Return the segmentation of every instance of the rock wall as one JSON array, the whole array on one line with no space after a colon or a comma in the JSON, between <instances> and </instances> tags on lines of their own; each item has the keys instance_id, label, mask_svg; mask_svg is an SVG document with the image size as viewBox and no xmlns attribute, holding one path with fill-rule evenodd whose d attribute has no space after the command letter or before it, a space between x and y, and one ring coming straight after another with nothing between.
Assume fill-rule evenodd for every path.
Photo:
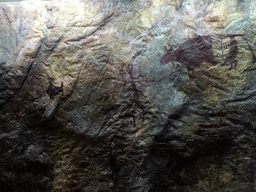
<instances>
[{"instance_id":1,"label":"rock wall","mask_svg":"<svg viewBox=\"0 0 256 192\"><path fill-rule=\"evenodd\" d=\"M0 191L50 191L54 192L107 191L161 192L166 191L256 191L255 119L256 103L255 105L256 33L256 0L208 0L204 1L194 0L75 0L46 2L34 1L26 1L18 3L0 3L0 177Z\"/></svg>"}]
</instances>

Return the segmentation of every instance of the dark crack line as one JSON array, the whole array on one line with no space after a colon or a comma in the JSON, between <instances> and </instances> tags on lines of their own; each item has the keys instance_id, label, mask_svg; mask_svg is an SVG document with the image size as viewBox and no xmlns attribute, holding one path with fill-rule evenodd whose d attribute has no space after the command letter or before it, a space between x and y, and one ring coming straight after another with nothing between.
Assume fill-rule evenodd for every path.
<instances>
[{"instance_id":1,"label":"dark crack line","mask_svg":"<svg viewBox=\"0 0 256 192\"><path fill-rule=\"evenodd\" d=\"M72 89L68 95L64 95L67 97L65 98L64 99L62 103L63 104L64 102L64 104L68 101L69 97L73 94L77 86L78 82L79 81L81 72L85 64L85 63L84 61L81 65L79 70L78 73L77 77L75 81ZM56 110L58 106L59 108L60 103L61 102L59 102L56 107Z\"/></svg>"},{"instance_id":2,"label":"dark crack line","mask_svg":"<svg viewBox=\"0 0 256 192\"><path fill-rule=\"evenodd\" d=\"M6 8L3 8L4 15L5 15L9 23L10 25L11 23L11 21L8 15Z\"/></svg>"},{"instance_id":3,"label":"dark crack line","mask_svg":"<svg viewBox=\"0 0 256 192\"><path fill-rule=\"evenodd\" d=\"M103 19L103 23L94 30L94 31L87 35L79 38L76 40L77 42L82 40L83 39L84 39L94 34L99 30L100 30L110 22L113 20L114 13L113 13L107 17ZM68 95L66 95L66 97L62 103L61 101L62 105L64 102L64 104L68 101L69 97L73 94L77 86L78 82L79 81L81 72L85 64L86 63L82 63L82 65L81 65L79 70L78 73L77 77L75 81L72 89ZM61 102L59 102L56 107L56 109L59 107L60 103Z\"/></svg>"},{"instance_id":4,"label":"dark crack line","mask_svg":"<svg viewBox=\"0 0 256 192\"><path fill-rule=\"evenodd\" d=\"M227 105L229 103L244 102L245 102L252 99L255 95L255 93L252 93L244 97L231 100L224 101L225 105Z\"/></svg>"},{"instance_id":5,"label":"dark crack line","mask_svg":"<svg viewBox=\"0 0 256 192\"><path fill-rule=\"evenodd\" d=\"M50 51L54 51L55 49L56 48L57 48L63 38L63 34L57 41L54 46L50 49Z\"/></svg>"},{"instance_id":6,"label":"dark crack line","mask_svg":"<svg viewBox=\"0 0 256 192\"><path fill-rule=\"evenodd\" d=\"M144 49L140 50L140 51L135 53L132 57L130 63L134 63L135 60L140 56L141 56L141 54L145 51L147 50L142 50Z\"/></svg>"},{"instance_id":7,"label":"dark crack line","mask_svg":"<svg viewBox=\"0 0 256 192\"><path fill-rule=\"evenodd\" d=\"M58 39L53 46L54 47L50 47L48 46L43 42L46 48L47 47L49 49L46 51L51 51L51 52L55 50L58 46L63 38L63 35L61 35ZM48 57L50 55L49 53Z\"/></svg>"},{"instance_id":8,"label":"dark crack line","mask_svg":"<svg viewBox=\"0 0 256 192\"><path fill-rule=\"evenodd\" d=\"M74 41L80 41L87 38L88 37L94 34L98 31L100 30L110 22L114 20L113 18L114 14L113 12L112 14L105 18L104 18L102 22L104 22L98 26L95 30L88 34L84 36L80 37Z\"/></svg>"},{"instance_id":9,"label":"dark crack line","mask_svg":"<svg viewBox=\"0 0 256 192\"><path fill-rule=\"evenodd\" d=\"M40 45L35 55L35 58L33 62L31 62L31 63L23 80L20 86L6 101L0 105L0 109L2 110L3 106L11 100L11 98L12 98L20 92L20 91L23 87L31 73L32 67L34 66L34 62L35 64L38 60L38 56L42 47L42 45L46 38L42 38L41 41Z\"/></svg>"}]
</instances>

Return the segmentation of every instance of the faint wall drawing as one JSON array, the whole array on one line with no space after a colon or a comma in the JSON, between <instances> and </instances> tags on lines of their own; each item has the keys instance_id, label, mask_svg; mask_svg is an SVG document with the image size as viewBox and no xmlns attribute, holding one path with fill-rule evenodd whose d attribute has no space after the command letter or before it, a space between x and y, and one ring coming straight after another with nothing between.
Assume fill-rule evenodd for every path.
<instances>
[{"instance_id":1,"label":"faint wall drawing","mask_svg":"<svg viewBox=\"0 0 256 192\"><path fill-rule=\"evenodd\" d=\"M134 70L134 65L132 64L127 64L129 65L123 64L122 63L119 73L121 77L121 81L125 83L129 83L131 88L131 96L130 103L127 104L131 106L132 106L132 113L134 128L136 125L136 119L138 116L142 116L142 120L144 121L144 116L146 108L146 107L141 98L143 95L142 91L138 88L138 84L142 85L143 86L148 86L155 81L153 77L152 79L147 73L146 75L138 74L135 77Z\"/></svg>"},{"instance_id":2,"label":"faint wall drawing","mask_svg":"<svg viewBox=\"0 0 256 192\"><path fill-rule=\"evenodd\" d=\"M236 66L237 61L236 59L238 52L238 46L237 41L234 37L240 36L248 43L249 48L253 55L253 62L256 62L256 58L247 39L246 35L242 34L222 34L220 35L216 35L198 36L189 39L182 44L175 50L171 46L168 50L166 47L166 52L160 60L160 64L163 65L173 61L176 61L183 64L187 67L189 76L197 66L198 68L202 63L206 62L216 64L221 63L222 66L229 62L231 70Z\"/></svg>"}]
</instances>

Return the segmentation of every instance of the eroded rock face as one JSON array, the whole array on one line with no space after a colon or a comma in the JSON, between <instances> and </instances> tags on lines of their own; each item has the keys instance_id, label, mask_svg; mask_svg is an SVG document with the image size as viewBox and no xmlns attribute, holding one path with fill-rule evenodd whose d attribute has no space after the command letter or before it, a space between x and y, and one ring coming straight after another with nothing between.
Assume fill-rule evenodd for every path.
<instances>
[{"instance_id":1,"label":"eroded rock face","mask_svg":"<svg viewBox=\"0 0 256 192\"><path fill-rule=\"evenodd\" d=\"M40 191L47 191L47 186L49 181L49 177L46 171L49 169L50 159L47 153L46 144L45 140L42 137L37 131L26 130L23 128L18 128L8 133L3 133L0 138L1 154L1 176L0 189L3 191L23 191L27 190L32 191L37 189Z\"/></svg>"},{"instance_id":2,"label":"eroded rock face","mask_svg":"<svg viewBox=\"0 0 256 192\"><path fill-rule=\"evenodd\" d=\"M0 5L1 38L0 57L0 143L1 147L0 188L9 187L9 191L148 191L254 191L255 157L254 152L255 144L255 75L255 20L254 1L183 1L149 0L131 1L99 0L97 1L75 1L71 3L56 1L40 3L26 2L12 4L6 3ZM31 181L31 185L25 186L26 181Z\"/></svg>"}]
</instances>

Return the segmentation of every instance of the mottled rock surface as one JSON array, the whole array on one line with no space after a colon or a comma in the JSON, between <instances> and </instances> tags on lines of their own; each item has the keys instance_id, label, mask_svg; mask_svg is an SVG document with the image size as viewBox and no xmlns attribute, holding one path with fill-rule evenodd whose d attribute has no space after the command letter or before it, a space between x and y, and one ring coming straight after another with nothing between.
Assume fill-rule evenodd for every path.
<instances>
[{"instance_id":1,"label":"mottled rock surface","mask_svg":"<svg viewBox=\"0 0 256 192\"><path fill-rule=\"evenodd\" d=\"M0 5L0 191L41 191L64 192L115 191L152 192L175 191L256 191L256 156L255 152L256 104L254 100L256 96L256 10L256 1L252 0L206 0L92 0L75 1L65 1L6 3Z\"/></svg>"}]
</instances>

